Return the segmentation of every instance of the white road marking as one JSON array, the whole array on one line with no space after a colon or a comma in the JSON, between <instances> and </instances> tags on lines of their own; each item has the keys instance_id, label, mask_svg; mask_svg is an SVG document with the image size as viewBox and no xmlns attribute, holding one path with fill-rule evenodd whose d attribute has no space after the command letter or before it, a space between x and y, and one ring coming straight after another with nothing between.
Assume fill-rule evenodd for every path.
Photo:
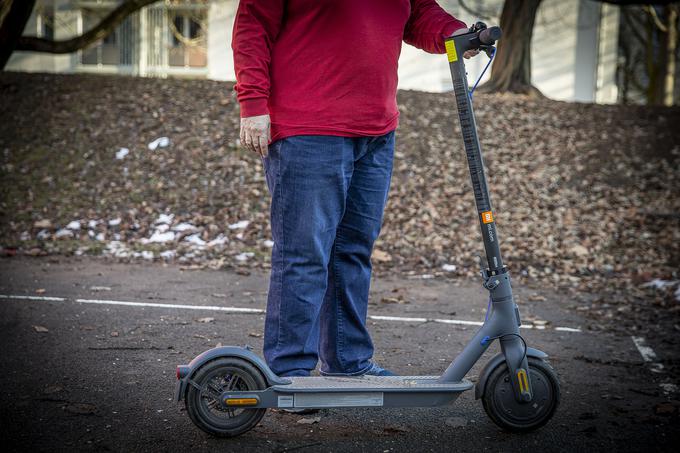
<instances>
[{"instance_id":1,"label":"white road marking","mask_svg":"<svg viewBox=\"0 0 680 453\"><path fill-rule=\"evenodd\" d=\"M11 299L28 300L51 301L64 301L67 299L65 298L58 297L38 296L16 295L0 295L0 298L5 299Z\"/></svg>"},{"instance_id":2,"label":"white road marking","mask_svg":"<svg viewBox=\"0 0 680 453\"><path fill-rule=\"evenodd\" d=\"M61 297L37 296L15 295L4 295L0 294L0 299L7 299L41 301L60 302L71 301L86 304L127 306L140 307L169 308L193 310L216 311L231 313L254 314L266 314L264 309L232 307L177 304L156 303L93 299L84 299L80 298L72 299ZM368 319L379 321L410 322L417 322L421 323L432 322L447 324L459 325L482 326L483 322L466 320L437 318L433 319L418 317L402 317L390 316L368 315ZM580 333L582 329L567 327L555 327L554 330L568 332ZM545 329L546 326L521 325L520 328L527 329Z\"/></svg>"},{"instance_id":3,"label":"white road marking","mask_svg":"<svg viewBox=\"0 0 680 453\"><path fill-rule=\"evenodd\" d=\"M265 310L261 309L234 307L206 306L175 304L150 303L144 302L133 302L109 300L85 299L74 299L75 302L89 304L115 305L147 307L168 308L186 309L193 310L198 310L219 311L235 313L265 314Z\"/></svg>"},{"instance_id":4,"label":"white road marking","mask_svg":"<svg viewBox=\"0 0 680 453\"><path fill-rule=\"evenodd\" d=\"M569 332L573 332L580 333L581 331L581 329L580 328L562 327L555 327L554 330L559 331Z\"/></svg>"},{"instance_id":5,"label":"white road marking","mask_svg":"<svg viewBox=\"0 0 680 453\"><path fill-rule=\"evenodd\" d=\"M652 372L658 373L662 372L664 368L663 364L657 362L658 358L655 352L651 347L647 345L645 338L641 337L631 336L631 338L634 344L645 362L650 364L650 368Z\"/></svg>"}]
</instances>

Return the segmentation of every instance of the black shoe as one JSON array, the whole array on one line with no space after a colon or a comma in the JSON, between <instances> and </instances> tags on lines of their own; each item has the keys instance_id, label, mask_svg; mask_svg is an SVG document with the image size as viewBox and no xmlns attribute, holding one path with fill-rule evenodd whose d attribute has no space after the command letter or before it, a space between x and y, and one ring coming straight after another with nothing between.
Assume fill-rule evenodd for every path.
<instances>
[{"instance_id":1,"label":"black shoe","mask_svg":"<svg viewBox=\"0 0 680 453\"><path fill-rule=\"evenodd\" d=\"M370 376L397 376L397 375L389 370L385 369L374 363L372 363L372 365L366 372L361 375L366 376L366 375Z\"/></svg>"}]
</instances>

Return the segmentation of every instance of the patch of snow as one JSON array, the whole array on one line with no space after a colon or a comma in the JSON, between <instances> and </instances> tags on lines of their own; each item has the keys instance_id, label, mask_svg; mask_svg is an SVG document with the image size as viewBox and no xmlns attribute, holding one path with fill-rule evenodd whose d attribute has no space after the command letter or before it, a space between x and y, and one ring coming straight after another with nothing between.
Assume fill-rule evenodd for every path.
<instances>
[{"instance_id":1,"label":"patch of snow","mask_svg":"<svg viewBox=\"0 0 680 453\"><path fill-rule=\"evenodd\" d=\"M146 250L141 252L141 257L146 260L153 260L154 258L154 253L151 251Z\"/></svg>"},{"instance_id":2,"label":"patch of snow","mask_svg":"<svg viewBox=\"0 0 680 453\"><path fill-rule=\"evenodd\" d=\"M23 231L20 236L20 240L23 241L27 241L31 239L30 233L27 231Z\"/></svg>"},{"instance_id":3,"label":"patch of snow","mask_svg":"<svg viewBox=\"0 0 680 453\"><path fill-rule=\"evenodd\" d=\"M40 240L45 240L49 238L50 238L51 234L48 230L44 229L40 231L39 231L36 237Z\"/></svg>"},{"instance_id":4,"label":"patch of snow","mask_svg":"<svg viewBox=\"0 0 680 453\"><path fill-rule=\"evenodd\" d=\"M167 250L160 253L160 257L164 259L169 260L173 259L176 256L176 252L173 250Z\"/></svg>"},{"instance_id":5,"label":"patch of snow","mask_svg":"<svg viewBox=\"0 0 680 453\"><path fill-rule=\"evenodd\" d=\"M160 137L154 140L148 144L148 149L152 151L156 150L158 148L164 148L169 146L170 144L170 140L169 138L164 136L165 137Z\"/></svg>"},{"instance_id":6,"label":"patch of snow","mask_svg":"<svg viewBox=\"0 0 680 453\"><path fill-rule=\"evenodd\" d=\"M441 269L447 272L452 272L456 271L457 268L456 265L450 264L443 264Z\"/></svg>"},{"instance_id":7,"label":"patch of snow","mask_svg":"<svg viewBox=\"0 0 680 453\"><path fill-rule=\"evenodd\" d=\"M88 223L88 228L90 229L94 229L99 223L99 221L95 220L89 220Z\"/></svg>"},{"instance_id":8,"label":"patch of snow","mask_svg":"<svg viewBox=\"0 0 680 453\"><path fill-rule=\"evenodd\" d=\"M268 248L272 248L274 244L274 241L270 240L264 240L263 243L264 246Z\"/></svg>"},{"instance_id":9,"label":"patch of snow","mask_svg":"<svg viewBox=\"0 0 680 453\"><path fill-rule=\"evenodd\" d=\"M204 246L206 245L206 241L201 238L199 233L185 237L183 241L188 242L194 245L200 246Z\"/></svg>"},{"instance_id":10,"label":"patch of snow","mask_svg":"<svg viewBox=\"0 0 680 453\"><path fill-rule=\"evenodd\" d=\"M240 221L229 225L228 228L232 230L237 229L243 229L247 227L249 225L250 221L246 220L242 220Z\"/></svg>"},{"instance_id":11,"label":"patch of snow","mask_svg":"<svg viewBox=\"0 0 680 453\"><path fill-rule=\"evenodd\" d=\"M96 234L95 239L98 241L104 241L105 239L105 234L103 232L99 232L101 233Z\"/></svg>"},{"instance_id":12,"label":"patch of snow","mask_svg":"<svg viewBox=\"0 0 680 453\"><path fill-rule=\"evenodd\" d=\"M197 227L190 223L184 222L182 222L172 227L172 230L178 232L182 232L186 231L195 230Z\"/></svg>"},{"instance_id":13,"label":"patch of snow","mask_svg":"<svg viewBox=\"0 0 680 453\"><path fill-rule=\"evenodd\" d=\"M158 218L155 223L158 224L170 224L172 223L174 218L174 214L160 214Z\"/></svg>"},{"instance_id":14,"label":"patch of snow","mask_svg":"<svg viewBox=\"0 0 680 453\"><path fill-rule=\"evenodd\" d=\"M254 256L254 253L252 252L244 252L235 256L235 259L240 262L243 262Z\"/></svg>"},{"instance_id":15,"label":"patch of snow","mask_svg":"<svg viewBox=\"0 0 680 453\"><path fill-rule=\"evenodd\" d=\"M656 278L640 286L645 287L652 287L656 289L662 289L673 286L679 283L680 281L676 280L665 280Z\"/></svg>"},{"instance_id":16,"label":"patch of snow","mask_svg":"<svg viewBox=\"0 0 680 453\"><path fill-rule=\"evenodd\" d=\"M117 257L126 257L130 255L126 248L125 244L119 241L110 241L106 247L106 252L113 255Z\"/></svg>"},{"instance_id":17,"label":"patch of snow","mask_svg":"<svg viewBox=\"0 0 680 453\"><path fill-rule=\"evenodd\" d=\"M118 226L121 222L121 218L116 218L108 221L108 225L113 227L114 226Z\"/></svg>"},{"instance_id":18,"label":"patch of snow","mask_svg":"<svg viewBox=\"0 0 680 453\"><path fill-rule=\"evenodd\" d=\"M124 148L120 148L119 151L116 152L116 158L117 160L121 160L125 158L129 153L129 150L130 149L122 147Z\"/></svg>"},{"instance_id":19,"label":"patch of snow","mask_svg":"<svg viewBox=\"0 0 680 453\"><path fill-rule=\"evenodd\" d=\"M170 229L169 225L165 224L161 224L157 226L155 231L158 233L163 233L169 230Z\"/></svg>"},{"instance_id":20,"label":"patch of snow","mask_svg":"<svg viewBox=\"0 0 680 453\"><path fill-rule=\"evenodd\" d=\"M228 238L222 234L220 234L214 239L208 242L208 247L212 247L220 245L224 245L228 240Z\"/></svg>"},{"instance_id":21,"label":"patch of snow","mask_svg":"<svg viewBox=\"0 0 680 453\"><path fill-rule=\"evenodd\" d=\"M80 221L76 220L72 221L66 226L66 229L72 230L77 231L75 230L80 230L81 226Z\"/></svg>"},{"instance_id":22,"label":"patch of snow","mask_svg":"<svg viewBox=\"0 0 680 453\"><path fill-rule=\"evenodd\" d=\"M73 233L71 230L64 228L57 230L55 234L55 238L72 237L73 237Z\"/></svg>"},{"instance_id":23,"label":"patch of snow","mask_svg":"<svg viewBox=\"0 0 680 453\"><path fill-rule=\"evenodd\" d=\"M238 233L236 236L237 239L242 240L244 236L243 233Z\"/></svg>"},{"instance_id":24,"label":"patch of snow","mask_svg":"<svg viewBox=\"0 0 680 453\"><path fill-rule=\"evenodd\" d=\"M165 232L154 232L152 236L148 240L149 243L161 243L170 242L175 240L175 233L171 231Z\"/></svg>"}]
</instances>

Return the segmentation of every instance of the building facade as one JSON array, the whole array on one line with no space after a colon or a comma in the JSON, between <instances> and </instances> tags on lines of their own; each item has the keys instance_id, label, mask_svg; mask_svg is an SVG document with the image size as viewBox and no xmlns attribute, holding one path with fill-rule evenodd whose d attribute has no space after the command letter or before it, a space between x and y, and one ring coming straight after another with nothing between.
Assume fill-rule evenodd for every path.
<instances>
[{"instance_id":1,"label":"building facade","mask_svg":"<svg viewBox=\"0 0 680 453\"><path fill-rule=\"evenodd\" d=\"M233 58L230 46L232 29L238 0L165 0L150 5L131 15L108 37L90 48L67 55L56 55L28 52L15 52L7 65L6 70L74 73L84 72L161 77L195 77L219 80L234 80ZM532 43L532 82L549 98L568 101L612 103L617 101L616 71L618 50L619 10L615 5L589 0L543 0L537 16ZM113 0L38 0L34 13L28 23L24 34L54 39L65 39L85 32L121 2ZM431 55L404 44L399 67L399 88L438 92L451 90L447 60L438 55ZM479 20L454 0L439 0L442 6L468 24ZM464 3L475 11L500 11L503 0L471 0ZM470 60L469 77L475 80L486 63L486 55Z\"/></svg>"}]
</instances>

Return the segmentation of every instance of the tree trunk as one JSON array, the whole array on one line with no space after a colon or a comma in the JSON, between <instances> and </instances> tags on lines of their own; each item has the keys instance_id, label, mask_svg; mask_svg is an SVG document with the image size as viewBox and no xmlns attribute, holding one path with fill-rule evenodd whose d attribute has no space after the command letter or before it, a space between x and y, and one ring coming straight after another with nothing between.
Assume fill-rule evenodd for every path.
<instances>
[{"instance_id":1,"label":"tree trunk","mask_svg":"<svg viewBox=\"0 0 680 453\"><path fill-rule=\"evenodd\" d=\"M676 72L676 54L678 39L678 7L675 5L670 5L666 7L667 9L667 15L668 19L667 23L666 46L666 70L664 76L664 81L663 104L671 107L674 103L674 92Z\"/></svg>"},{"instance_id":2,"label":"tree trunk","mask_svg":"<svg viewBox=\"0 0 680 453\"><path fill-rule=\"evenodd\" d=\"M500 26L503 32L503 36L499 42L490 79L482 88L484 91L495 92L507 92L540 95L540 91L531 84L531 41L536 14L541 0L505 0L500 21Z\"/></svg>"},{"instance_id":3,"label":"tree trunk","mask_svg":"<svg viewBox=\"0 0 680 453\"><path fill-rule=\"evenodd\" d=\"M36 0L5 0L0 7L0 70L4 69L19 40L34 7Z\"/></svg>"},{"instance_id":4,"label":"tree trunk","mask_svg":"<svg viewBox=\"0 0 680 453\"><path fill-rule=\"evenodd\" d=\"M107 15L103 20L90 30L83 34L69 39L59 41L55 41L34 37L22 37L18 40L17 45L15 50L54 53L60 54L67 53L71 53L84 48L108 36L126 17L145 6L154 3L159 0L127 0L121 4Z\"/></svg>"}]
</instances>

